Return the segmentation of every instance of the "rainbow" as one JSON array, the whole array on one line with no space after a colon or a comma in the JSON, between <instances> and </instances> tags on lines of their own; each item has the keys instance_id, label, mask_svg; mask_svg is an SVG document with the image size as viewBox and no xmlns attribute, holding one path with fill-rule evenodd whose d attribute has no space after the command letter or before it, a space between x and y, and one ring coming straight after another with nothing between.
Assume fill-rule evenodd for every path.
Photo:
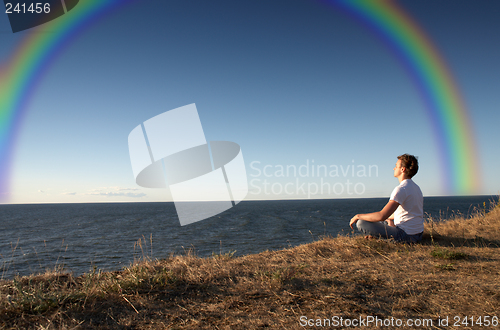
<instances>
[{"instance_id":1,"label":"rainbow","mask_svg":"<svg viewBox=\"0 0 500 330\"><path fill-rule=\"evenodd\" d=\"M123 5L132 2L132 0L85 0L79 2L77 6L70 12L42 25L32 29L27 33L25 38L5 62L0 65L0 202L6 202L9 198L11 159L15 148L16 137L26 112L32 95L43 76L53 62L69 42L76 39L77 35L106 14ZM41 33L45 30L57 32L53 33Z\"/></svg>"},{"instance_id":2,"label":"rainbow","mask_svg":"<svg viewBox=\"0 0 500 330\"><path fill-rule=\"evenodd\" d=\"M410 75L420 94L432 123L439 149L443 171L443 182L446 193L463 194L479 191L480 181L474 137L467 115L467 111L450 71L436 49L415 22L391 1L387 0L376 1L368 0L321 0L340 9L351 15L373 32L389 47ZM71 12L34 29L38 30L49 29L55 33L28 33L23 41L5 62L0 67L0 201L8 201L11 159L15 145L16 136L32 95L43 76L57 56L78 34L98 19L119 7L135 0L83 0Z\"/></svg>"},{"instance_id":3,"label":"rainbow","mask_svg":"<svg viewBox=\"0 0 500 330\"><path fill-rule=\"evenodd\" d=\"M479 192L481 181L478 163L477 147L465 104L453 77L445 62L432 42L411 18L391 0L374 1L370 0L324 0L329 4L341 9L351 15L383 41L401 63L412 79L425 105L425 109L432 124L441 160L441 168L444 188L447 193L456 194L467 194Z\"/></svg>"}]
</instances>

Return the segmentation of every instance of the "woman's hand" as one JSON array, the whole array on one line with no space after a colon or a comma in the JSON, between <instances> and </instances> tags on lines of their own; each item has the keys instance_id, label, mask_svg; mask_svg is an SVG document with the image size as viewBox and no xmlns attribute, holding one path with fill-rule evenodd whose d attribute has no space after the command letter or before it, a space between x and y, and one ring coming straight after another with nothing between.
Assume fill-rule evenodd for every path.
<instances>
[{"instance_id":1,"label":"woman's hand","mask_svg":"<svg viewBox=\"0 0 500 330\"><path fill-rule=\"evenodd\" d=\"M350 225L351 229L354 229L353 225L359 220L359 214L356 214L350 221Z\"/></svg>"}]
</instances>

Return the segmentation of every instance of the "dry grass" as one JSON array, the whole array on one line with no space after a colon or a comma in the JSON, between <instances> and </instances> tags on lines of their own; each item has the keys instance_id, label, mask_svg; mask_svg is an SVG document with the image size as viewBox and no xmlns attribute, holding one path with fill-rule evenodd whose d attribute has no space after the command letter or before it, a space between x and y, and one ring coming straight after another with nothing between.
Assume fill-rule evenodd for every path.
<instances>
[{"instance_id":1,"label":"dry grass","mask_svg":"<svg viewBox=\"0 0 500 330\"><path fill-rule=\"evenodd\" d=\"M429 222L422 244L410 245L381 240L366 240L361 237L347 237L327 238L311 243L279 251L271 251L235 258L231 254L215 255L210 258L199 258L189 253L164 260L145 260L118 272L92 272L78 277L57 272L0 282L0 324L1 328L38 329L252 329L261 328L284 329L303 329L300 323L301 316L316 320L340 316L344 318L374 317L408 319L433 319L433 326L419 328L453 329L453 316L500 316L499 252L500 242L500 207L486 214L479 214L470 219L456 219L441 223ZM446 317L450 319L450 327L439 327L437 319ZM468 324L460 329L479 328Z\"/></svg>"}]
</instances>

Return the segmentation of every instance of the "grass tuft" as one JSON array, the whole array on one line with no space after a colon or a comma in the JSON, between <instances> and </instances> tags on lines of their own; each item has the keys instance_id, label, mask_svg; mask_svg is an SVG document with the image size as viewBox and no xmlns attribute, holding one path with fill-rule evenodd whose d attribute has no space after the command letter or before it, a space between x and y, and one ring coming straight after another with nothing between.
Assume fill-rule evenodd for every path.
<instances>
[{"instance_id":1,"label":"grass tuft","mask_svg":"<svg viewBox=\"0 0 500 330\"><path fill-rule=\"evenodd\" d=\"M436 247L430 252L431 256L435 257L436 258L454 260L464 259L468 258L468 255L462 252L452 251L448 249L439 247Z\"/></svg>"}]
</instances>

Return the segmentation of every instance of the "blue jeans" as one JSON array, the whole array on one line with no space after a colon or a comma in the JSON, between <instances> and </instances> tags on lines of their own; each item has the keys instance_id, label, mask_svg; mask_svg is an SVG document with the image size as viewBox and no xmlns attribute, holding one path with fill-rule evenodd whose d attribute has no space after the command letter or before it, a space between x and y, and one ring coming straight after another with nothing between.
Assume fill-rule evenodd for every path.
<instances>
[{"instance_id":1,"label":"blue jeans","mask_svg":"<svg viewBox=\"0 0 500 330\"><path fill-rule=\"evenodd\" d=\"M376 237L389 238L393 238L399 242L407 242L416 243L422 240L423 233L413 235L409 235L402 229L398 227L393 227L389 226L385 221L381 222L372 222L361 220L357 220L356 225L357 229L361 231L367 235L371 235Z\"/></svg>"}]
</instances>

